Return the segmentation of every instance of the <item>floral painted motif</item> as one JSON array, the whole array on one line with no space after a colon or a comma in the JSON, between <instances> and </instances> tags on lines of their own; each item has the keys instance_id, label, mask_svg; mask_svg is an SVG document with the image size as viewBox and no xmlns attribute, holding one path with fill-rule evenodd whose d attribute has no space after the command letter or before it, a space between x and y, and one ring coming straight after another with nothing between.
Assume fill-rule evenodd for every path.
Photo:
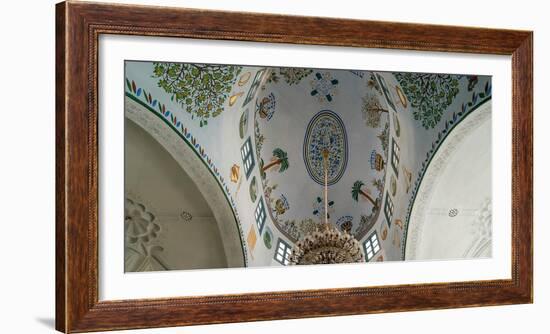
<instances>
[{"instance_id":1,"label":"floral painted motif","mask_svg":"<svg viewBox=\"0 0 550 334\"><path fill-rule=\"evenodd\" d=\"M360 78L363 78L365 73L364 71L352 70L350 70L350 74L351 73L355 75Z\"/></svg>"},{"instance_id":2,"label":"floral painted motif","mask_svg":"<svg viewBox=\"0 0 550 334\"><path fill-rule=\"evenodd\" d=\"M285 82L289 85L298 85L301 81L303 79L313 73L313 69L303 68L279 68L278 74L275 68L271 70L266 83L278 83L282 75Z\"/></svg>"},{"instance_id":3,"label":"floral painted motif","mask_svg":"<svg viewBox=\"0 0 550 334\"><path fill-rule=\"evenodd\" d=\"M265 233L264 231L263 238L264 244L267 249L271 249L272 248L273 238L273 234L271 230L266 225L265 229Z\"/></svg>"},{"instance_id":4,"label":"floral painted motif","mask_svg":"<svg viewBox=\"0 0 550 334\"><path fill-rule=\"evenodd\" d=\"M265 136L260 132L260 130L257 118L255 118L254 134L255 136L256 156L259 157L261 156L261 150L263 146L265 140Z\"/></svg>"},{"instance_id":5,"label":"floral painted motif","mask_svg":"<svg viewBox=\"0 0 550 334\"><path fill-rule=\"evenodd\" d=\"M325 203L324 199L318 196L313 202L313 215L317 217L321 220L324 221L325 217ZM335 202L333 200L329 200L327 204L328 212L327 211L329 220L330 218L330 214L334 212L334 206Z\"/></svg>"},{"instance_id":6,"label":"floral painted motif","mask_svg":"<svg viewBox=\"0 0 550 334\"><path fill-rule=\"evenodd\" d=\"M153 76L159 79L157 84L167 93L171 95L171 99L179 103L186 111L192 115L192 119L198 118L201 127L208 124L208 119L219 115L223 112L225 103L238 76L242 69L242 66L203 64L178 63L154 63Z\"/></svg>"},{"instance_id":7,"label":"floral painted motif","mask_svg":"<svg viewBox=\"0 0 550 334\"><path fill-rule=\"evenodd\" d=\"M257 198L257 196L258 186L256 181L256 177L254 176L251 181L249 187L249 192L252 203L255 203Z\"/></svg>"},{"instance_id":8,"label":"floral painted motif","mask_svg":"<svg viewBox=\"0 0 550 334\"><path fill-rule=\"evenodd\" d=\"M283 77L284 78L286 83L290 85L296 85L300 83L302 79L310 75L313 71L312 69L302 68L281 68L280 73Z\"/></svg>"},{"instance_id":9,"label":"floral painted motif","mask_svg":"<svg viewBox=\"0 0 550 334\"><path fill-rule=\"evenodd\" d=\"M286 197L282 194L281 194L279 198L274 201L274 206L272 206L272 211L276 218L277 218L281 215L283 215L288 209L289 211L290 206Z\"/></svg>"},{"instance_id":10,"label":"floral painted motif","mask_svg":"<svg viewBox=\"0 0 550 334\"><path fill-rule=\"evenodd\" d=\"M388 152L389 134L389 122L386 122L385 126L383 130L377 137L380 141L385 156L387 156Z\"/></svg>"},{"instance_id":11,"label":"floral painted motif","mask_svg":"<svg viewBox=\"0 0 550 334\"><path fill-rule=\"evenodd\" d=\"M331 102L338 91L336 85L338 84L338 80L332 77L331 73L327 72L321 73L322 72L317 72L314 79L310 82L312 89L311 96L316 96L320 103L324 103Z\"/></svg>"},{"instance_id":12,"label":"floral painted motif","mask_svg":"<svg viewBox=\"0 0 550 334\"><path fill-rule=\"evenodd\" d=\"M306 132L303 149L303 155L307 171L313 180L319 184L324 185L324 155L327 154L328 166L328 185L336 184L342 176L346 168L348 157L348 145L345 127L340 117L334 112L327 110L323 110L316 114L309 122Z\"/></svg>"},{"instance_id":13,"label":"floral painted motif","mask_svg":"<svg viewBox=\"0 0 550 334\"><path fill-rule=\"evenodd\" d=\"M440 121L443 113L452 103L454 99L459 92L459 77L455 75L443 74L413 73L394 73L395 76L412 106L414 119L421 122L422 126L426 129L434 128Z\"/></svg>"},{"instance_id":14,"label":"floral painted motif","mask_svg":"<svg viewBox=\"0 0 550 334\"><path fill-rule=\"evenodd\" d=\"M246 134L248 129L249 109L246 109L242 114L239 121L239 135L241 139L244 139L244 137Z\"/></svg>"},{"instance_id":15,"label":"floral painted motif","mask_svg":"<svg viewBox=\"0 0 550 334\"><path fill-rule=\"evenodd\" d=\"M294 220L287 220L283 222L279 223L277 221L277 226L292 240L295 242L299 240L304 236L317 230L319 225L314 220L310 218L306 218L298 221Z\"/></svg>"}]
</instances>

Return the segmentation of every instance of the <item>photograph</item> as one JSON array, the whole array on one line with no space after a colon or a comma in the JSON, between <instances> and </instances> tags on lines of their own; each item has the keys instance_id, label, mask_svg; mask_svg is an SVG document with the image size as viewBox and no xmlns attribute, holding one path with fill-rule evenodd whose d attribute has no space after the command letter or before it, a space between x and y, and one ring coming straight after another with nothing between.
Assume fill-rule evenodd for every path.
<instances>
[{"instance_id":1,"label":"photograph","mask_svg":"<svg viewBox=\"0 0 550 334\"><path fill-rule=\"evenodd\" d=\"M229 333L334 332L345 328L417 332L523 332L527 323L536 326L546 304L540 304L546 275L537 264L544 256L544 224L534 224L534 189L546 175L544 167L534 171L534 127L544 128L545 121L535 122L534 109L545 101L533 95L545 85L543 16L536 6L499 6L499 15L490 15L495 5L466 1L448 11L434 1L430 8L400 0L394 3L325 4L277 0L277 7L266 2L225 2L220 6L209 1L181 4L131 0L124 3L69 0L42 4L41 11L24 11L34 22L26 32L39 36L47 23L50 37L23 44L6 29L10 45L23 45L28 52L16 52L19 62L7 61L5 78L20 96L7 95L7 114L18 121L4 122L7 146L17 157L16 170L24 177L7 189L17 215L6 220L8 234L8 267L20 277L44 278L22 290L11 290L15 282L5 284L12 309L21 303L21 296L36 295L34 321L9 316L10 326L35 333L53 329L66 333L135 330L159 333L225 331ZM52 109L32 108L33 116L27 122L27 104L36 100ZM36 236L30 235L31 225L18 222L28 212L31 216ZM26 237L30 238L29 259L19 252ZM36 63L37 76L20 74ZM38 21L35 15L49 11L50 16ZM46 82L31 81L45 72ZM51 158L49 164L41 164L42 156ZM21 166L40 167L32 173ZM11 181L14 170L2 174ZM41 183L47 191L36 192Z\"/></svg>"},{"instance_id":2,"label":"photograph","mask_svg":"<svg viewBox=\"0 0 550 334\"><path fill-rule=\"evenodd\" d=\"M376 70L333 69L166 62L126 60L124 64L124 142L124 272L402 261L454 260L492 257L492 99L492 79L489 75L403 72Z\"/></svg>"}]
</instances>

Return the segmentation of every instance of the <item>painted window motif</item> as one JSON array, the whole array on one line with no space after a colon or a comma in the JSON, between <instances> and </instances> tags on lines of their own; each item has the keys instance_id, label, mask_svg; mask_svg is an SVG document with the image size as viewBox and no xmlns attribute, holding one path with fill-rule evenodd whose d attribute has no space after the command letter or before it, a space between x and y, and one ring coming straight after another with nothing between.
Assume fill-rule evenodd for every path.
<instances>
[{"instance_id":1,"label":"painted window motif","mask_svg":"<svg viewBox=\"0 0 550 334\"><path fill-rule=\"evenodd\" d=\"M391 164L396 176L398 177L398 171L400 156L400 149L397 143L393 137L392 138L392 145L391 160Z\"/></svg>"},{"instance_id":2,"label":"painted window motif","mask_svg":"<svg viewBox=\"0 0 550 334\"><path fill-rule=\"evenodd\" d=\"M384 211L385 217L387 221L388 225L391 225L391 221L393 216L394 209L394 205L392 201L388 192L386 192L384 207Z\"/></svg>"},{"instance_id":3,"label":"painted window motif","mask_svg":"<svg viewBox=\"0 0 550 334\"><path fill-rule=\"evenodd\" d=\"M387 87L385 79L379 74L377 74L377 77L381 87L382 87L383 92L386 99L391 108L395 111L396 111L396 108L394 103L390 92L388 88Z\"/></svg>"},{"instance_id":4,"label":"painted window motif","mask_svg":"<svg viewBox=\"0 0 550 334\"><path fill-rule=\"evenodd\" d=\"M252 84L244 101L242 106L244 107L246 105L253 99L257 91L260 86L263 75L265 71L265 69L260 69L262 70L257 71Z\"/></svg>"},{"instance_id":5,"label":"painted window motif","mask_svg":"<svg viewBox=\"0 0 550 334\"><path fill-rule=\"evenodd\" d=\"M388 105L394 110L392 111L397 111L390 92L387 85L386 86L386 81L381 75L377 73L376 76L378 78L378 82L380 82L380 86L382 87L382 91L384 92L384 96L386 97L386 101L388 101Z\"/></svg>"},{"instance_id":6,"label":"painted window motif","mask_svg":"<svg viewBox=\"0 0 550 334\"><path fill-rule=\"evenodd\" d=\"M257 227L260 234L262 233L266 218L266 213L263 198L260 198L260 200L255 210L254 216Z\"/></svg>"},{"instance_id":7,"label":"painted window motif","mask_svg":"<svg viewBox=\"0 0 550 334\"><path fill-rule=\"evenodd\" d=\"M249 137L246 141L241 148L241 156L246 176L247 180L248 179L255 165L255 163L252 151L251 138Z\"/></svg>"},{"instance_id":8,"label":"painted window motif","mask_svg":"<svg viewBox=\"0 0 550 334\"><path fill-rule=\"evenodd\" d=\"M283 265L288 265L290 261L291 249L290 245L286 243L286 242L279 238L277 244L277 248L275 253L274 258L277 262Z\"/></svg>"},{"instance_id":9,"label":"painted window motif","mask_svg":"<svg viewBox=\"0 0 550 334\"><path fill-rule=\"evenodd\" d=\"M378 237L376 231L375 232L371 234L363 244L366 260L369 261L380 251L380 245L378 239Z\"/></svg>"}]
</instances>

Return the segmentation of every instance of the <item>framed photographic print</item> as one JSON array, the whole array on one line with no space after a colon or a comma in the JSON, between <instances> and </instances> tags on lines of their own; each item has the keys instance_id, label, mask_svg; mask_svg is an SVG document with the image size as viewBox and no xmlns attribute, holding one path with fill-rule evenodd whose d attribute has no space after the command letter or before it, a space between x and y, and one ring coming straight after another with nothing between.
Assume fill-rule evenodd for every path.
<instances>
[{"instance_id":1,"label":"framed photographic print","mask_svg":"<svg viewBox=\"0 0 550 334\"><path fill-rule=\"evenodd\" d=\"M91 3L66 1L57 5L56 32L56 186L56 329L65 332L75 332L170 326L525 303L532 302L532 32L429 25Z\"/></svg>"}]
</instances>

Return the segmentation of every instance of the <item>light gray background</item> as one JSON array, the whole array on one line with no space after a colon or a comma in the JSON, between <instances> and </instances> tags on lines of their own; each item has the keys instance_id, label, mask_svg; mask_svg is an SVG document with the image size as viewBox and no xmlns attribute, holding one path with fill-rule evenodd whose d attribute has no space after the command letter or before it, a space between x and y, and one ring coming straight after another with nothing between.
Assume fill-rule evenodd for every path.
<instances>
[{"instance_id":1,"label":"light gray background","mask_svg":"<svg viewBox=\"0 0 550 334\"><path fill-rule=\"evenodd\" d=\"M0 14L2 51L0 55L2 62L0 81L3 119L0 123L0 192L2 235L0 249L3 263L0 278L0 331L10 333L53 333L54 301L54 184L55 143L54 136L54 1L46 0L4 2ZM133 3L178 5L188 7L325 16L523 29L535 30L535 146L542 148L536 151L535 190L542 190L549 185L550 159L543 144L550 142L550 136L545 124L550 118L543 108L548 87L542 74L550 73L550 26L545 14L549 11L544 1L525 0L519 7L518 2L465 0L460 2L418 1L397 0L360 2L352 0L327 1L257 0L240 0L146 1L132 0ZM332 333L346 329L354 331L428 333L496 332L501 333L542 333L547 331L546 310L550 309L550 269L545 258L550 252L550 245L543 240L550 232L549 224L545 218L544 204L548 201L544 193L539 191L535 198L535 305L528 305L326 318L134 331L124 333L287 333L314 330L318 333Z\"/></svg>"}]
</instances>

